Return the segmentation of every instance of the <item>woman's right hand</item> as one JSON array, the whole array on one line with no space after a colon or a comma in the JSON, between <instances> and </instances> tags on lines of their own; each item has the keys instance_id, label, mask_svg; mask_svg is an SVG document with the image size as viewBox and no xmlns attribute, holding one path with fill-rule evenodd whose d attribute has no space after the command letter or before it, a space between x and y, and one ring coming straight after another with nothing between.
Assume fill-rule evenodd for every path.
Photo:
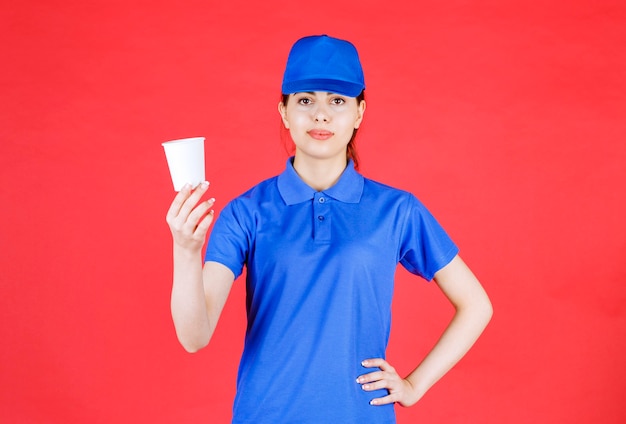
<instances>
[{"instance_id":1,"label":"woman's right hand","mask_svg":"<svg viewBox=\"0 0 626 424\"><path fill-rule=\"evenodd\" d=\"M189 184L184 186L174 199L166 215L166 220L170 228L175 246L191 251L200 251L205 241L207 232L213 220L214 212L211 208L215 202L214 198L198 203L209 187L209 182L203 182L194 191Z\"/></svg>"}]
</instances>

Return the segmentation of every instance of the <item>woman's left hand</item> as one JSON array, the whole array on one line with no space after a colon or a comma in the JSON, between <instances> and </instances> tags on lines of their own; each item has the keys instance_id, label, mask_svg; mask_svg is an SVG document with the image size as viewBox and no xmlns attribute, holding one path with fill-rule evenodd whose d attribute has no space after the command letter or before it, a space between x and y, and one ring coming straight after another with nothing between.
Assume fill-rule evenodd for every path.
<instances>
[{"instance_id":1,"label":"woman's left hand","mask_svg":"<svg viewBox=\"0 0 626 424\"><path fill-rule=\"evenodd\" d=\"M389 394L383 397L372 399L369 404L379 406L396 402L405 407L411 406L419 400L419 396L411 383L407 380L400 377L396 371L388 362L381 358L366 359L362 363L363 367L368 368L379 368L381 369L367 374L362 375L357 378L357 383L361 384L363 390L368 391L372 391L384 389L388 390Z\"/></svg>"}]
</instances>

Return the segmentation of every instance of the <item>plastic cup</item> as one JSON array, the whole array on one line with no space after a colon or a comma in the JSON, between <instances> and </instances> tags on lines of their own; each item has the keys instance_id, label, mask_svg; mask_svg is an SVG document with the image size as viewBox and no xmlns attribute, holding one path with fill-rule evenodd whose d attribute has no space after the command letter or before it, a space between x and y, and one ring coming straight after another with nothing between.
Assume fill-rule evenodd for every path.
<instances>
[{"instance_id":1,"label":"plastic cup","mask_svg":"<svg viewBox=\"0 0 626 424\"><path fill-rule=\"evenodd\" d=\"M175 191L180 191L185 184L189 183L194 188L205 181L204 137L194 137L169 141L162 143L165 153L171 177Z\"/></svg>"}]
</instances>

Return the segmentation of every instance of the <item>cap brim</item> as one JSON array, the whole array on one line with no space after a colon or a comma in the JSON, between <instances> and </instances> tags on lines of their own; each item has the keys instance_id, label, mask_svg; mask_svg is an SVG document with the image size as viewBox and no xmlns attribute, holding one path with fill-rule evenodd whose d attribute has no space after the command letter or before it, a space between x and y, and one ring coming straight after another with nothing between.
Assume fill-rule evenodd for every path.
<instances>
[{"instance_id":1,"label":"cap brim","mask_svg":"<svg viewBox=\"0 0 626 424\"><path fill-rule=\"evenodd\" d=\"M334 93L351 97L357 97L365 88L363 84L337 80L325 79L306 79L308 80L294 81L283 83L282 88L282 94L291 94L299 92L313 92L317 91Z\"/></svg>"}]
</instances>

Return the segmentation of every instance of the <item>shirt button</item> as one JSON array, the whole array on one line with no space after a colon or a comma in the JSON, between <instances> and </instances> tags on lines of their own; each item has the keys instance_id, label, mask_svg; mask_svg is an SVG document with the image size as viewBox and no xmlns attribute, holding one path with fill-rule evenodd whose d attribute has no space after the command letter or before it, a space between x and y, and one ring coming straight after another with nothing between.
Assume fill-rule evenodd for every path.
<instances>
[{"instance_id":1,"label":"shirt button","mask_svg":"<svg viewBox=\"0 0 626 424\"><path fill-rule=\"evenodd\" d=\"M321 197L320 197L318 201L320 202L318 203L325 203L325 198Z\"/></svg>"},{"instance_id":2,"label":"shirt button","mask_svg":"<svg viewBox=\"0 0 626 424\"><path fill-rule=\"evenodd\" d=\"M325 219L324 216L320 215L319 217L318 215L318 220L321 221L323 221Z\"/></svg>"}]
</instances>

